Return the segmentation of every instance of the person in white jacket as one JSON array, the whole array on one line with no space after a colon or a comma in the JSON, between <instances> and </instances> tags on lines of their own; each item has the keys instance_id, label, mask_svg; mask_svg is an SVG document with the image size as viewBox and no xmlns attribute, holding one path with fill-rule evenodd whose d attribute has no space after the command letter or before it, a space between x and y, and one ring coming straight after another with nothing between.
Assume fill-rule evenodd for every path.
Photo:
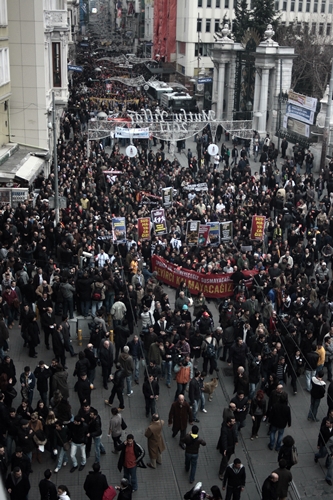
<instances>
[{"instance_id":1,"label":"person in white jacket","mask_svg":"<svg viewBox=\"0 0 333 500\"><path fill-rule=\"evenodd\" d=\"M155 323L154 313L155 305L155 300L152 300L150 308L146 306L144 306L143 311L141 314L142 324L142 329L144 329L148 328L148 326L156 324Z\"/></svg>"}]
</instances>

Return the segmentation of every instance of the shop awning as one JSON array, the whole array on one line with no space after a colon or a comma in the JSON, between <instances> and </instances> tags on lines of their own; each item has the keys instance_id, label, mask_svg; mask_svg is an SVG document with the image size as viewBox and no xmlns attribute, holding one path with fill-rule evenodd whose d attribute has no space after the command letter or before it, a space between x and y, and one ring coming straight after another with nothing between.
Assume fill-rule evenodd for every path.
<instances>
[{"instance_id":1,"label":"shop awning","mask_svg":"<svg viewBox=\"0 0 333 500\"><path fill-rule=\"evenodd\" d=\"M34 156L30 156L27 161L23 164L15 174L15 178L22 181L22 180L31 184L42 170L45 164L45 159Z\"/></svg>"}]
</instances>

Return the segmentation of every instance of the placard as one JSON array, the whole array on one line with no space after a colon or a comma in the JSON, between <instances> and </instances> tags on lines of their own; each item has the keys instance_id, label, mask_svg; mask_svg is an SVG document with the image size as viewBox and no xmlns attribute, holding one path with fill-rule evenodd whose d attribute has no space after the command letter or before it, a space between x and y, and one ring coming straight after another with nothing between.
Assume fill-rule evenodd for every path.
<instances>
[{"instance_id":1,"label":"placard","mask_svg":"<svg viewBox=\"0 0 333 500\"><path fill-rule=\"evenodd\" d=\"M233 239L233 225L232 221L225 221L220 223L220 237L221 241L229 241Z\"/></svg>"},{"instance_id":2,"label":"placard","mask_svg":"<svg viewBox=\"0 0 333 500\"><path fill-rule=\"evenodd\" d=\"M172 206L173 200L173 187L167 187L162 189L162 203L164 207L168 207Z\"/></svg>"},{"instance_id":3,"label":"placard","mask_svg":"<svg viewBox=\"0 0 333 500\"><path fill-rule=\"evenodd\" d=\"M220 243L220 223L218 222L209 222L206 224L210 226L209 235L209 240L211 245L214 246L218 246Z\"/></svg>"},{"instance_id":4,"label":"placard","mask_svg":"<svg viewBox=\"0 0 333 500\"><path fill-rule=\"evenodd\" d=\"M138 221L138 239L142 241L145 240L149 240L150 238L151 225L151 221L149 217L144 217L146 218L139 218Z\"/></svg>"},{"instance_id":5,"label":"placard","mask_svg":"<svg viewBox=\"0 0 333 500\"><path fill-rule=\"evenodd\" d=\"M120 217L118 218L113 218L112 221L112 226L113 242L119 244L117 243L122 243L126 242L126 221L124 217Z\"/></svg>"},{"instance_id":6,"label":"placard","mask_svg":"<svg viewBox=\"0 0 333 500\"><path fill-rule=\"evenodd\" d=\"M262 241L264 238L265 224L266 218L265 216L261 216L253 215L252 218L251 230L251 234L250 238L253 240Z\"/></svg>"},{"instance_id":7,"label":"placard","mask_svg":"<svg viewBox=\"0 0 333 500\"><path fill-rule=\"evenodd\" d=\"M209 236L210 226L208 225L204 225L200 224L199 230L198 241L198 245L201 246L207 246L209 243Z\"/></svg>"},{"instance_id":8,"label":"placard","mask_svg":"<svg viewBox=\"0 0 333 500\"><path fill-rule=\"evenodd\" d=\"M190 246L198 245L199 230L200 226L200 221L187 221L186 228L186 244Z\"/></svg>"},{"instance_id":9,"label":"placard","mask_svg":"<svg viewBox=\"0 0 333 500\"><path fill-rule=\"evenodd\" d=\"M159 209L151 211L151 218L154 225L154 230L156 235L162 235L167 234L167 230L165 213L164 209Z\"/></svg>"}]
</instances>

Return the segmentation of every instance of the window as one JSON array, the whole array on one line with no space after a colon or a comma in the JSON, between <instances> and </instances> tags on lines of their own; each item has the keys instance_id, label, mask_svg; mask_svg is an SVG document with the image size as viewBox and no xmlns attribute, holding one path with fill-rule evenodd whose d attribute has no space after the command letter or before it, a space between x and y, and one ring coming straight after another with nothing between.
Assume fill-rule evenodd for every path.
<instances>
[{"instance_id":1,"label":"window","mask_svg":"<svg viewBox=\"0 0 333 500\"><path fill-rule=\"evenodd\" d=\"M214 31L215 33L219 31L220 24L220 20L219 19L215 19L214 26Z\"/></svg>"},{"instance_id":2,"label":"window","mask_svg":"<svg viewBox=\"0 0 333 500\"><path fill-rule=\"evenodd\" d=\"M313 11L315 13L319 12L318 11L318 0L314 0Z\"/></svg>"},{"instance_id":3,"label":"window","mask_svg":"<svg viewBox=\"0 0 333 500\"><path fill-rule=\"evenodd\" d=\"M326 27L326 36L331 36L331 25L329 22Z\"/></svg>"},{"instance_id":4,"label":"window","mask_svg":"<svg viewBox=\"0 0 333 500\"><path fill-rule=\"evenodd\" d=\"M203 5L203 0L198 0L198 8L202 7Z\"/></svg>"},{"instance_id":5,"label":"window","mask_svg":"<svg viewBox=\"0 0 333 500\"><path fill-rule=\"evenodd\" d=\"M0 0L0 25L2 26L6 26L8 25L7 10L7 0Z\"/></svg>"},{"instance_id":6,"label":"window","mask_svg":"<svg viewBox=\"0 0 333 500\"><path fill-rule=\"evenodd\" d=\"M311 2L307 0L306 5L306 12L310 12L310 10Z\"/></svg>"},{"instance_id":7,"label":"window","mask_svg":"<svg viewBox=\"0 0 333 500\"><path fill-rule=\"evenodd\" d=\"M212 31L211 30L211 19L206 19L206 27L205 31L208 32Z\"/></svg>"},{"instance_id":8,"label":"window","mask_svg":"<svg viewBox=\"0 0 333 500\"><path fill-rule=\"evenodd\" d=\"M324 33L324 24L322 23L319 24L319 29L318 33L321 37Z\"/></svg>"},{"instance_id":9,"label":"window","mask_svg":"<svg viewBox=\"0 0 333 500\"><path fill-rule=\"evenodd\" d=\"M285 0L283 1L282 10L285 11L287 10L287 1Z\"/></svg>"},{"instance_id":10,"label":"window","mask_svg":"<svg viewBox=\"0 0 333 500\"><path fill-rule=\"evenodd\" d=\"M64 4L64 0L46 0L46 10L63 10L65 9Z\"/></svg>"},{"instance_id":11,"label":"window","mask_svg":"<svg viewBox=\"0 0 333 500\"><path fill-rule=\"evenodd\" d=\"M329 3L328 9L328 13L331 14L333 13L333 3L331 0Z\"/></svg>"},{"instance_id":12,"label":"window","mask_svg":"<svg viewBox=\"0 0 333 500\"><path fill-rule=\"evenodd\" d=\"M321 13L325 13L326 9L326 0L322 0L321 7Z\"/></svg>"},{"instance_id":13,"label":"window","mask_svg":"<svg viewBox=\"0 0 333 500\"><path fill-rule=\"evenodd\" d=\"M2 48L4 49L0 49L0 86L4 85L10 81L9 57L9 49L7 48Z\"/></svg>"},{"instance_id":14,"label":"window","mask_svg":"<svg viewBox=\"0 0 333 500\"><path fill-rule=\"evenodd\" d=\"M295 2L296 1L292 0L291 3L290 11L293 12L295 11Z\"/></svg>"},{"instance_id":15,"label":"window","mask_svg":"<svg viewBox=\"0 0 333 500\"><path fill-rule=\"evenodd\" d=\"M184 42L178 42L178 50L179 54L185 55L186 53L186 43Z\"/></svg>"},{"instance_id":16,"label":"window","mask_svg":"<svg viewBox=\"0 0 333 500\"><path fill-rule=\"evenodd\" d=\"M312 23L311 27L311 31L313 35L314 34L315 36L316 32L316 23Z\"/></svg>"},{"instance_id":17,"label":"window","mask_svg":"<svg viewBox=\"0 0 333 500\"><path fill-rule=\"evenodd\" d=\"M216 8L220 8L220 0L216 0Z\"/></svg>"},{"instance_id":18,"label":"window","mask_svg":"<svg viewBox=\"0 0 333 500\"><path fill-rule=\"evenodd\" d=\"M299 0L298 7L298 12L302 12L303 10L303 0Z\"/></svg>"},{"instance_id":19,"label":"window","mask_svg":"<svg viewBox=\"0 0 333 500\"><path fill-rule=\"evenodd\" d=\"M61 87L61 49L60 42L53 42L52 45L52 57L53 79L53 87Z\"/></svg>"},{"instance_id":20,"label":"window","mask_svg":"<svg viewBox=\"0 0 333 500\"><path fill-rule=\"evenodd\" d=\"M209 56L211 50L212 44L208 43L200 43L199 46L199 54L198 51L198 45L196 42L195 47L195 57L198 57L198 55L203 56Z\"/></svg>"},{"instance_id":21,"label":"window","mask_svg":"<svg viewBox=\"0 0 333 500\"><path fill-rule=\"evenodd\" d=\"M279 8L279 0L275 0L275 10L277 10L278 12Z\"/></svg>"},{"instance_id":22,"label":"window","mask_svg":"<svg viewBox=\"0 0 333 500\"><path fill-rule=\"evenodd\" d=\"M225 8L229 8L229 0L224 0L224 4Z\"/></svg>"},{"instance_id":23,"label":"window","mask_svg":"<svg viewBox=\"0 0 333 500\"><path fill-rule=\"evenodd\" d=\"M212 1L211 0L207 0L207 8L211 8L211 5Z\"/></svg>"},{"instance_id":24,"label":"window","mask_svg":"<svg viewBox=\"0 0 333 500\"><path fill-rule=\"evenodd\" d=\"M197 32L201 32L202 30L202 20L203 19L199 18L197 20Z\"/></svg>"}]
</instances>

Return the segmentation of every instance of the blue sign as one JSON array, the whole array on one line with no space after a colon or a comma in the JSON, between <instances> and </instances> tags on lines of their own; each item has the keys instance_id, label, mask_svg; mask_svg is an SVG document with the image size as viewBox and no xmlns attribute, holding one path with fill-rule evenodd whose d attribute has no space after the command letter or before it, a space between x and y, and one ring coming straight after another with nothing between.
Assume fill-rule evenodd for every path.
<instances>
[{"instance_id":1,"label":"blue sign","mask_svg":"<svg viewBox=\"0 0 333 500\"><path fill-rule=\"evenodd\" d=\"M83 72L83 68L81 66L69 65L68 66L68 70L71 71L78 72L82 73Z\"/></svg>"},{"instance_id":2,"label":"blue sign","mask_svg":"<svg viewBox=\"0 0 333 500\"><path fill-rule=\"evenodd\" d=\"M81 42L80 45L82 47L89 47L89 43L85 42Z\"/></svg>"},{"instance_id":3,"label":"blue sign","mask_svg":"<svg viewBox=\"0 0 333 500\"><path fill-rule=\"evenodd\" d=\"M214 80L210 77L201 77L203 78L198 78L197 83L200 84L210 83Z\"/></svg>"},{"instance_id":4,"label":"blue sign","mask_svg":"<svg viewBox=\"0 0 333 500\"><path fill-rule=\"evenodd\" d=\"M153 43L151 42L145 42L145 45L148 46L153 46Z\"/></svg>"},{"instance_id":5,"label":"blue sign","mask_svg":"<svg viewBox=\"0 0 333 500\"><path fill-rule=\"evenodd\" d=\"M286 114L288 117L293 118L307 124L312 125L314 122L314 112L308 109L288 103L287 105Z\"/></svg>"}]
</instances>

